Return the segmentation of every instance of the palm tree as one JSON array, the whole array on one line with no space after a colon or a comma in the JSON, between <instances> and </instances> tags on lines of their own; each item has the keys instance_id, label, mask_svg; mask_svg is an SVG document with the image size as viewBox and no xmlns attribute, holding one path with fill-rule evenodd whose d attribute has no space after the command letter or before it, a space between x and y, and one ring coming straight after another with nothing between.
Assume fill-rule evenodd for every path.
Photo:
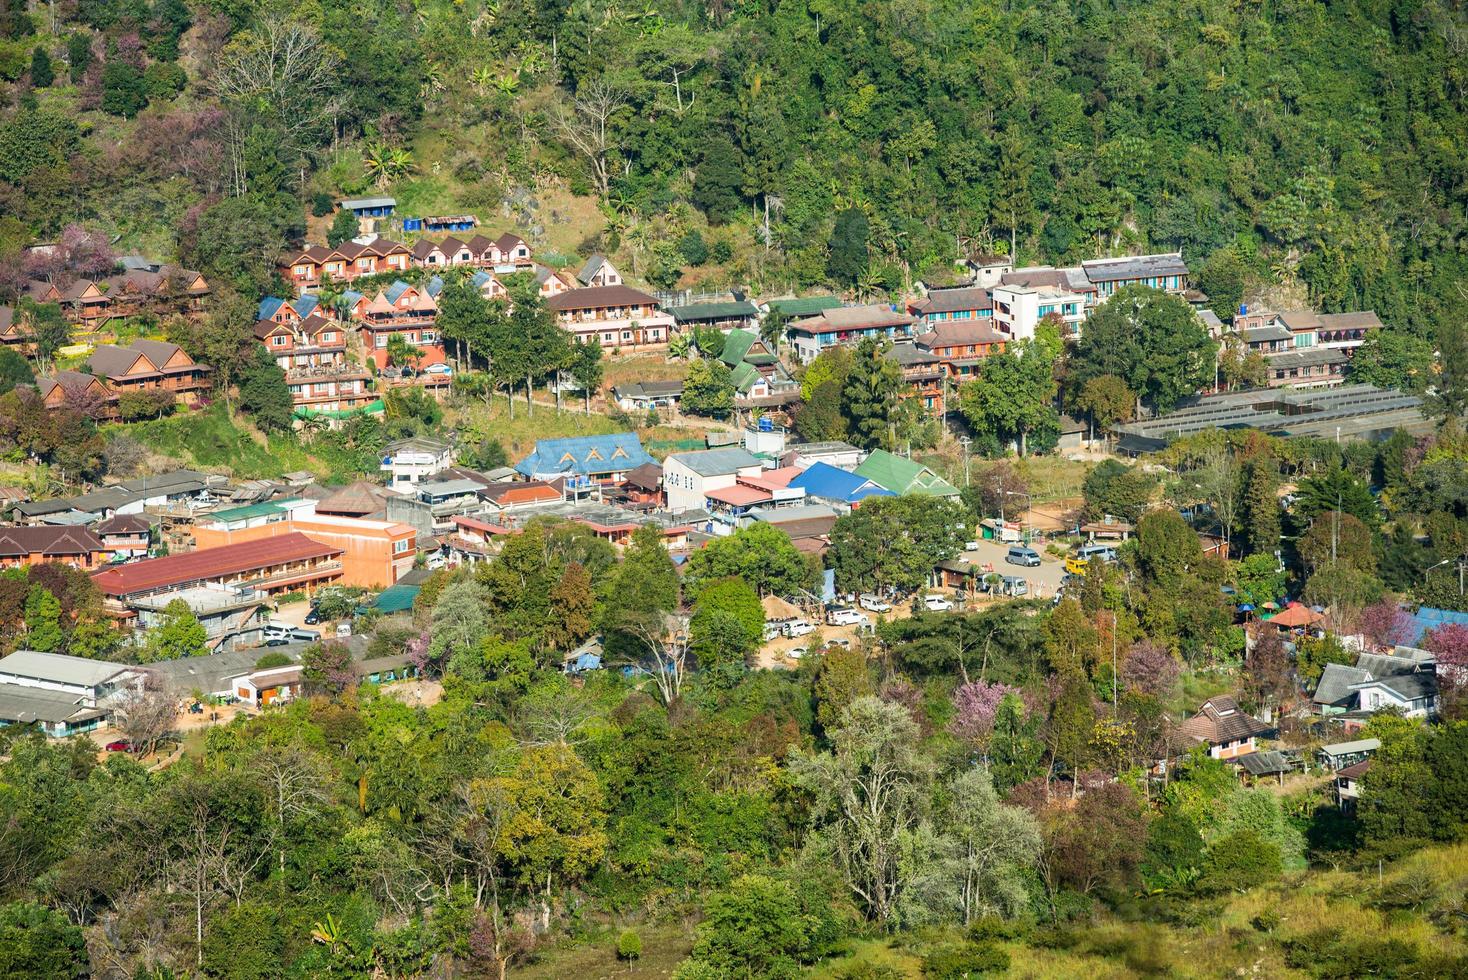
<instances>
[{"instance_id":1,"label":"palm tree","mask_svg":"<svg viewBox=\"0 0 1468 980\"><path fill-rule=\"evenodd\" d=\"M404 177L413 170L412 154L406 149L388 146L374 141L366 146L363 156L367 175L378 188L384 188L389 184Z\"/></svg>"},{"instance_id":2,"label":"palm tree","mask_svg":"<svg viewBox=\"0 0 1468 980\"><path fill-rule=\"evenodd\" d=\"M324 922L320 921L314 923L311 932L312 940L327 945L334 954L337 946L343 941L346 932L331 913L327 913Z\"/></svg>"}]
</instances>

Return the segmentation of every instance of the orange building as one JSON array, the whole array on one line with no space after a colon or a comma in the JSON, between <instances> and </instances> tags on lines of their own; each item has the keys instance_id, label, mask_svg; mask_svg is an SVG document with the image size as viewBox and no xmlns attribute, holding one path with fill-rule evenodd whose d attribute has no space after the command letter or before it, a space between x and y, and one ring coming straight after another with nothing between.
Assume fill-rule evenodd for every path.
<instances>
[{"instance_id":1,"label":"orange building","mask_svg":"<svg viewBox=\"0 0 1468 980\"><path fill-rule=\"evenodd\" d=\"M413 568L416 557L416 529L406 524L327 515L287 513L280 519L245 525L202 517L194 526L195 545L199 550L299 533L341 552L339 558L342 568L340 584L368 588L381 588L392 585Z\"/></svg>"}]
</instances>

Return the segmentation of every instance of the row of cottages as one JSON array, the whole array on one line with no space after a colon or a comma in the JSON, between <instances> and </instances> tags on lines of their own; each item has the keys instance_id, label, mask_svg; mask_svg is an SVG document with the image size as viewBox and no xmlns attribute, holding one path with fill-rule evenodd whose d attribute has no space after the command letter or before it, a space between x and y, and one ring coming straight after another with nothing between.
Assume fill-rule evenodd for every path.
<instances>
[{"instance_id":1,"label":"row of cottages","mask_svg":"<svg viewBox=\"0 0 1468 980\"><path fill-rule=\"evenodd\" d=\"M510 272L526 269L534 264L529 246L524 239L511 233L506 233L492 240L482 235L476 235L466 241L450 236L437 243L423 238L414 244L411 250L413 265L424 268L437 268L466 266Z\"/></svg>"},{"instance_id":2,"label":"row of cottages","mask_svg":"<svg viewBox=\"0 0 1468 980\"><path fill-rule=\"evenodd\" d=\"M573 289L548 297L547 305L557 316L562 326L578 342L596 341L605 349L635 349L666 345L675 327L674 319L662 310L654 297L624 285L606 285Z\"/></svg>"},{"instance_id":3,"label":"row of cottages","mask_svg":"<svg viewBox=\"0 0 1468 980\"><path fill-rule=\"evenodd\" d=\"M736 406L767 406L792 402L798 399L800 388L784 366L775 351L753 331L734 327L727 333L719 359L729 368L735 389Z\"/></svg>"},{"instance_id":4,"label":"row of cottages","mask_svg":"<svg viewBox=\"0 0 1468 980\"><path fill-rule=\"evenodd\" d=\"M405 244L374 236L366 240L353 240L334 248L323 246L309 246L297 252L288 254L280 264L280 271L284 279L301 289L317 287L324 282L348 283L362 277L392 272L404 273L411 265L412 252Z\"/></svg>"},{"instance_id":5,"label":"row of cottages","mask_svg":"<svg viewBox=\"0 0 1468 980\"><path fill-rule=\"evenodd\" d=\"M199 313L211 291L206 279L198 272L168 265L147 265L95 280L78 280L64 287L45 281L30 281L25 288L25 294L38 304L55 303L61 308L71 322L87 330L99 329L113 319L149 314L156 316Z\"/></svg>"},{"instance_id":6,"label":"row of cottages","mask_svg":"<svg viewBox=\"0 0 1468 980\"><path fill-rule=\"evenodd\" d=\"M1299 387L1332 386L1343 383L1351 357L1370 334L1384 327L1374 310L1322 315L1310 310L1298 310L1279 313L1268 310L1250 310L1242 306L1233 323L1233 332L1249 351L1262 354L1266 361L1267 383L1269 387Z\"/></svg>"},{"instance_id":7,"label":"row of cottages","mask_svg":"<svg viewBox=\"0 0 1468 980\"><path fill-rule=\"evenodd\" d=\"M118 418L118 398L127 392L160 390L171 393L179 404L192 407L199 405L203 395L209 388L210 368L197 363L177 345L163 341L138 339L127 346L103 345L95 349L84 364L86 371L60 370L37 378L36 386L47 408L70 408L104 421Z\"/></svg>"}]
</instances>

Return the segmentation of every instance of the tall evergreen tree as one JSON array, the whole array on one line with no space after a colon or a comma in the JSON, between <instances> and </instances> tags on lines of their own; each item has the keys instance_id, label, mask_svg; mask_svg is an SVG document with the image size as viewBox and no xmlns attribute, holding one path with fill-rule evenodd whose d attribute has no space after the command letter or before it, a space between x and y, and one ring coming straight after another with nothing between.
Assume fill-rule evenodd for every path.
<instances>
[{"instance_id":1,"label":"tall evergreen tree","mask_svg":"<svg viewBox=\"0 0 1468 980\"><path fill-rule=\"evenodd\" d=\"M858 445L868 450L882 447L893 448L892 414L903 386L901 368L886 354L891 348L890 341L867 338L859 343L842 391L843 410L848 420L850 438Z\"/></svg>"},{"instance_id":2,"label":"tall evergreen tree","mask_svg":"<svg viewBox=\"0 0 1468 980\"><path fill-rule=\"evenodd\" d=\"M857 208L849 208L837 214L834 228L829 243L829 255L826 268L831 280L847 286L854 285L868 266L868 244L870 232L869 222L864 212Z\"/></svg>"},{"instance_id":3,"label":"tall evergreen tree","mask_svg":"<svg viewBox=\"0 0 1468 980\"><path fill-rule=\"evenodd\" d=\"M1280 536L1280 512L1273 459L1261 455L1249 464L1243 503L1243 525L1244 549L1249 554L1272 554L1278 549Z\"/></svg>"},{"instance_id":4,"label":"tall evergreen tree","mask_svg":"<svg viewBox=\"0 0 1468 980\"><path fill-rule=\"evenodd\" d=\"M54 70L50 56L42 45L33 49L30 70L30 77L32 85L36 88L47 88L54 82Z\"/></svg>"}]
</instances>

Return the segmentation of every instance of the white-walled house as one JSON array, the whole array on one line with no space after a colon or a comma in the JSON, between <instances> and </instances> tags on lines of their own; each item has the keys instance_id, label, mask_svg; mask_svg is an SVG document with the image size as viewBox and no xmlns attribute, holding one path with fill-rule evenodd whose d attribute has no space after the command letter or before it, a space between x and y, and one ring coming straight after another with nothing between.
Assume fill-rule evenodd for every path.
<instances>
[{"instance_id":1,"label":"white-walled house","mask_svg":"<svg viewBox=\"0 0 1468 980\"><path fill-rule=\"evenodd\" d=\"M706 492L733 487L739 477L758 477L763 469L761 461L743 448L722 448L674 454L667 457L663 464L663 485L667 498L668 510L676 512L704 509Z\"/></svg>"},{"instance_id":2,"label":"white-walled house","mask_svg":"<svg viewBox=\"0 0 1468 980\"><path fill-rule=\"evenodd\" d=\"M416 437L391 443L384 449L380 470L388 475L388 484L391 489L411 492L417 484L444 471L452 464L452 447L448 442L420 437Z\"/></svg>"}]
</instances>

